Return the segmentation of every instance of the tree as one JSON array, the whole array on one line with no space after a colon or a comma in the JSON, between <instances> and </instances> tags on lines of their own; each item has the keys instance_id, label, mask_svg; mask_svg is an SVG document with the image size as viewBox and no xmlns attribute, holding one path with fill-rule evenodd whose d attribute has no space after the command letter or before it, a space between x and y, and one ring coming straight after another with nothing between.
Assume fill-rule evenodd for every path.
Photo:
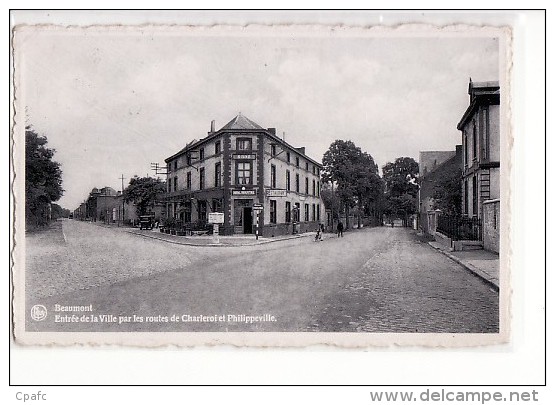
<instances>
[{"instance_id":1,"label":"tree","mask_svg":"<svg viewBox=\"0 0 555 405\"><path fill-rule=\"evenodd\" d=\"M26 138L25 147L25 194L26 226L28 229L32 227L46 225L51 218L51 203L60 199L63 194L62 183L62 172L59 163L52 160L55 150L47 147L47 138L39 135L28 125L25 131Z\"/></svg>"},{"instance_id":2,"label":"tree","mask_svg":"<svg viewBox=\"0 0 555 405\"><path fill-rule=\"evenodd\" d=\"M369 201L376 200L380 192L381 182L378 172L378 168L370 154L364 152L351 141L335 140L330 146L323 156L323 181L337 185L336 194L345 209L347 225L349 228L349 209L357 206L359 214L365 211L365 206Z\"/></svg>"},{"instance_id":3,"label":"tree","mask_svg":"<svg viewBox=\"0 0 555 405\"><path fill-rule=\"evenodd\" d=\"M408 216L415 213L417 209L416 199L418 191L418 183L417 183L419 168L418 164L413 158L407 157L400 157L393 162L389 162L381 168L386 187L385 195L387 207L385 211L388 215L394 215L402 218L407 226Z\"/></svg>"},{"instance_id":4,"label":"tree","mask_svg":"<svg viewBox=\"0 0 555 405\"><path fill-rule=\"evenodd\" d=\"M434 209L440 209L445 214L455 216L461 216L461 211L462 193L461 186L462 170L458 167L456 170L444 171L445 176L439 179L434 186L433 203Z\"/></svg>"},{"instance_id":5,"label":"tree","mask_svg":"<svg viewBox=\"0 0 555 405\"><path fill-rule=\"evenodd\" d=\"M137 215L143 215L147 212L149 208L152 208L157 200L157 198L160 194L164 193L166 188L165 183L158 178L133 176L130 180L128 187L124 191L124 201L127 203L131 202L136 205Z\"/></svg>"}]
</instances>

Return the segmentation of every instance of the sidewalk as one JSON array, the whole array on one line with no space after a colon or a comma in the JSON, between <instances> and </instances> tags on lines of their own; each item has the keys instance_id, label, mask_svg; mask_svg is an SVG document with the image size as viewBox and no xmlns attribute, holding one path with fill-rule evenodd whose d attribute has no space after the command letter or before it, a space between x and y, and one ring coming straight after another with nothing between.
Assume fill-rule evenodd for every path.
<instances>
[{"instance_id":1,"label":"sidewalk","mask_svg":"<svg viewBox=\"0 0 555 405\"><path fill-rule=\"evenodd\" d=\"M159 232L159 230L142 230L135 228L119 228L125 232L149 238L176 244L183 245L205 247L226 247L253 246L288 240L303 238L310 238L314 239L316 232L308 232L300 234L278 236L270 238L266 237L259 237L257 241L255 235L247 235L219 236L219 243L214 243L214 236L178 236ZM331 238L335 234L324 233L323 239Z\"/></svg>"},{"instance_id":2,"label":"sidewalk","mask_svg":"<svg viewBox=\"0 0 555 405\"><path fill-rule=\"evenodd\" d=\"M428 242L430 246L441 252L473 273L484 280L498 291L499 291L499 270L500 264L499 259L499 255L485 250L455 251L451 251L445 246L439 243L431 241L433 242Z\"/></svg>"}]
</instances>

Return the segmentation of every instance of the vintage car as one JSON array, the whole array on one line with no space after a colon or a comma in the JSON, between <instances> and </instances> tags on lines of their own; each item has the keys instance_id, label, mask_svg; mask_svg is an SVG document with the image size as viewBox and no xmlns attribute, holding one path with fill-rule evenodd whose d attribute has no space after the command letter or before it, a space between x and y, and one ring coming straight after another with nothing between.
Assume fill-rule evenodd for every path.
<instances>
[{"instance_id":1,"label":"vintage car","mask_svg":"<svg viewBox=\"0 0 555 405\"><path fill-rule=\"evenodd\" d=\"M153 229L154 225L154 215L148 214L144 215L139 216L139 226L141 230L146 229Z\"/></svg>"}]
</instances>

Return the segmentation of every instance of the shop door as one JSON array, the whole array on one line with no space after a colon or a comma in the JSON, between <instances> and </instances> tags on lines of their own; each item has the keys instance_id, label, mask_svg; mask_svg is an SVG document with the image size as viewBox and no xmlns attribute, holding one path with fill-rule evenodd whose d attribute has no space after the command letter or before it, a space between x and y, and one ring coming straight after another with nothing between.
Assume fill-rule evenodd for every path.
<instances>
[{"instance_id":1,"label":"shop door","mask_svg":"<svg viewBox=\"0 0 555 405\"><path fill-rule=\"evenodd\" d=\"M252 212L252 208L250 207L244 207L243 210L243 233L246 234L252 234L252 227L253 223Z\"/></svg>"}]
</instances>

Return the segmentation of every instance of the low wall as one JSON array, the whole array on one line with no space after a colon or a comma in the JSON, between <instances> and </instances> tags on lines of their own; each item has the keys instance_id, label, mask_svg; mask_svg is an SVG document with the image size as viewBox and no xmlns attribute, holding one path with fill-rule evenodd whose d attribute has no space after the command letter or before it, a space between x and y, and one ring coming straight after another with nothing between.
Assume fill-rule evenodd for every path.
<instances>
[{"instance_id":1,"label":"low wall","mask_svg":"<svg viewBox=\"0 0 555 405\"><path fill-rule=\"evenodd\" d=\"M482 206L483 238L483 245L484 249L494 252L499 253L499 242L500 234L499 230L500 226L500 202L499 198L494 200L489 200L484 202Z\"/></svg>"}]
</instances>

